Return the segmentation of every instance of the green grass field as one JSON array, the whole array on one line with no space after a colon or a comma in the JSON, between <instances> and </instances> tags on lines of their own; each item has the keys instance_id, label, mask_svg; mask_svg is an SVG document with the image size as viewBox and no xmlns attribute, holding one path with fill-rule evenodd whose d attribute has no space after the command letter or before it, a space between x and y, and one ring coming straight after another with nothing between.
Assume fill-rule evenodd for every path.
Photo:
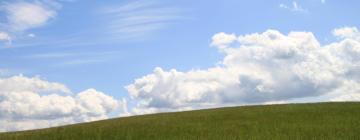
<instances>
[{"instance_id":1,"label":"green grass field","mask_svg":"<svg viewBox=\"0 0 360 140\"><path fill-rule=\"evenodd\" d=\"M237 140L246 140L250 139L267 140L278 139L295 140L299 139L308 140L316 139L331 140L345 140L360 139L360 103L351 102L353 103L326 103L304 104L273 105L261 106L255 106L233 107L173 113L166 113L140 116L128 117L74 125L45 129L20 132L0 133L0 140L136 140L140 139L147 140Z\"/></svg>"}]
</instances>

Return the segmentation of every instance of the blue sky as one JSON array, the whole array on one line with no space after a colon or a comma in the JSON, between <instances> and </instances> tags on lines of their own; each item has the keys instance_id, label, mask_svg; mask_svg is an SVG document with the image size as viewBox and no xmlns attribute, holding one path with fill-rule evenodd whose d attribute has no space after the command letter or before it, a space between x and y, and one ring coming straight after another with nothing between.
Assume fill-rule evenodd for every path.
<instances>
[{"instance_id":1,"label":"blue sky","mask_svg":"<svg viewBox=\"0 0 360 140\"><path fill-rule=\"evenodd\" d=\"M192 70L202 70L218 66L227 54L223 54L217 47L211 46L213 36L221 31L230 34L245 35L255 33L262 33L272 28L286 35L291 31L312 32L320 44L324 45L339 40L333 34L333 29L347 27L358 27L360 23L357 19L360 9L355 5L360 5L360 1L352 0L347 1L325 0L255 0L247 1L231 0L219 1L191 0L173 1L157 0L153 1L113 0L102 1L88 0L28 0L8 1L0 1L0 31L4 32L9 35L11 39L2 39L0 51L0 76L6 78L22 74L27 77L40 76L41 80L61 83L67 86L74 94L89 88L93 88L117 99L129 99L128 109L136 105L136 101L130 101L129 90L124 87L133 84L135 80L152 73L157 66L166 71L173 69L185 73ZM50 12L43 21L35 24L17 25L8 21L10 12L5 8L15 3L35 4ZM112 116L117 116L113 112Z\"/></svg>"}]
</instances>

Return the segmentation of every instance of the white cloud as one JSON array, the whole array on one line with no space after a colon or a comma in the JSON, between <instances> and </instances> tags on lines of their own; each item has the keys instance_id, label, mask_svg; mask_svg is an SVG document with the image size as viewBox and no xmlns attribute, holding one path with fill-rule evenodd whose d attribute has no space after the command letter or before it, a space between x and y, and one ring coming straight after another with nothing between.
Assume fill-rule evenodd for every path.
<instances>
[{"instance_id":1,"label":"white cloud","mask_svg":"<svg viewBox=\"0 0 360 140\"><path fill-rule=\"evenodd\" d=\"M355 27L345 27L341 28L338 28L333 30L333 35L338 37L341 38L350 38L358 40L360 40L360 34L357 28Z\"/></svg>"},{"instance_id":2,"label":"white cloud","mask_svg":"<svg viewBox=\"0 0 360 140\"><path fill-rule=\"evenodd\" d=\"M360 41L344 35L345 39L323 46L322 47L315 37L311 32L291 32L285 35L275 30L268 30L265 32L246 35L241 35L234 38L235 34L227 34L221 33L214 35L212 45L217 45L220 51L225 55L222 61L222 65L206 69L192 70L185 72L181 72L174 69L166 71L161 68L155 68L153 73L137 79L133 84L125 86L133 100L137 101L137 106L130 111L135 114L150 113L166 111L173 111L214 107L233 105L278 103L296 101L300 101L307 98L313 98L317 101L331 101L328 96L334 98L350 94L355 95L360 94L360 70Z\"/></svg>"},{"instance_id":3,"label":"white cloud","mask_svg":"<svg viewBox=\"0 0 360 140\"><path fill-rule=\"evenodd\" d=\"M0 41L10 41L11 39L11 38L8 34L4 32L0 32Z\"/></svg>"},{"instance_id":4,"label":"white cloud","mask_svg":"<svg viewBox=\"0 0 360 140\"><path fill-rule=\"evenodd\" d=\"M352 101L360 101L360 95L358 94L348 94L346 95L342 95L338 97L336 97L330 100L331 101L337 102Z\"/></svg>"},{"instance_id":5,"label":"white cloud","mask_svg":"<svg viewBox=\"0 0 360 140\"><path fill-rule=\"evenodd\" d=\"M0 42L4 41L5 43L6 41L6 45L10 45L12 40L12 39L8 33L4 32L0 32Z\"/></svg>"},{"instance_id":6,"label":"white cloud","mask_svg":"<svg viewBox=\"0 0 360 140\"><path fill-rule=\"evenodd\" d=\"M38 77L30 78L25 77L21 75L17 76L15 76L5 79L0 79L0 85L1 91L7 91L18 92L22 91L37 92L42 92L40 93L47 92L53 92L53 91L65 93L70 93L70 90L65 86L59 83L50 82L42 80Z\"/></svg>"},{"instance_id":7,"label":"white cloud","mask_svg":"<svg viewBox=\"0 0 360 140\"><path fill-rule=\"evenodd\" d=\"M82 122L91 121L108 118L107 114L115 110L120 103L112 97L105 94L94 89L89 89L77 94L72 94L70 90L64 85L59 83L49 82L36 77L31 78L22 76L21 75L0 79L0 131L8 131L32 129Z\"/></svg>"},{"instance_id":8,"label":"white cloud","mask_svg":"<svg viewBox=\"0 0 360 140\"><path fill-rule=\"evenodd\" d=\"M78 101L82 108L83 109L84 109L87 114L88 112L87 116L95 116L93 117L103 116L105 119L106 117L105 115L116 109L117 105L117 101L115 100L111 97L101 92L99 92L94 89L89 89L87 90L82 92L77 95L77 97ZM94 118L95 120L98 118Z\"/></svg>"},{"instance_id":9,"label":"white cloud","mask_svg":"<svg viewBox=\"0 0 360 140\"><path fill-rule=\"evenodd\" d=\"M303 8L295 1L293 1L291 6L289 6L285 4L282 3L278 6L281 8L289 10L295 12L302 12L307 13L308 11L308 10Z\"/></svg>"},{"instance_id":10,"label":"white cloud","mask_svg":"<svg viewBox=\"0 0 360 140\"><path fill-rule=\"evenodd\" d=\"M215 34L212 38L212 42L211 44L212 46L216 46L221 48L225 47L231 43L233 43L237 38L235 34L226 34L223 32Z\"/></svg>"},{"instance_id":11,"label":"white cloud","mask_svg":"<svg viewBox=\"0 0 360 140\"><path fill-rule=\"evenodd\" d=\"M56 11L49 8L45 5L41 3L20 2L14 2L16 3L12 3L6 4L3 10L6 11L8 24L12 30L17 31L24 31L29 29L38 27L42 26L48 22L48 21L56 16Z\"/></svg>"},{"instance_id":12,"label":"white cloud","mask_svg":"<svg viewBox=\"0 0 360 140\"><path fill-rule=\"evenodd\" d=\"M0 13L4 15L4 19L0 23L1 24L0 31L0 41L6 41L8 46L12 45L11 44L11 40L15 39L20 36L25 32L29 30L41 27L47 24L56 17L58 11L61 7L60 1L56 0L37 0L33 1L11 1L5 2L0 5ZM28 37L35 37L35 34L28 34Z\"/></svg>"}]
</instances>

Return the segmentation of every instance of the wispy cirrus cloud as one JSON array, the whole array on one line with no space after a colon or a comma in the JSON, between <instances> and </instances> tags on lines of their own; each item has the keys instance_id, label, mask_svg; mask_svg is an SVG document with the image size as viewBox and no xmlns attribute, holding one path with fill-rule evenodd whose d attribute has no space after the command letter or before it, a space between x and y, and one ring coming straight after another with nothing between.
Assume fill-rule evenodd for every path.
<instances>
[{"instance_id":1,"label":"wispy cirrus cloud","mask_svg":"<svg viewBox=\"0 0 360 140\"><path fill-rule=\"evenodd\" d=\"M28 33L25 37L32 38L37 38L30 41L23 41L13 45L15 47L47 46L58 47L90 46L102 44L117 43L120 41L146 40L149 36L159 32L160 31L170 27L178 22L190 19L186 14L188 11L181 7L158 1L148 1L140 0L140 1L118 4L107 5L98 7L97 8L95 15L89 14L94 18L88 19L92 24L94 20L99 21L91 25L91 29L84 30L83 28L77 29L70 31L68 35L55 37L51 36L38 36L35 34ZM61 1L57 1L61 4ZM85 23L84 26L88 26ZM59 8L61 8L60 4Z\"/></svg>"},{"instance_id":2,"label":"wispy cirrus cloud","mask_svg":"<svg viewBox=\"0 0 360 140\"><path fill-rule=\"evenodd\" d=\"M129 3L120 5L104 7L101 11L101 15L105 18L107 22L106 28L106 32L118 38L127 38L125 39L143 37L147 35L168 27L170 24L180 20L185 19L185 17L181 15L184 11L181 9L156 2L152 1L137 1Z\"/></svg>"},{"instance_id":3,"label":"wispy cirrus cloud","mask_svg":"<svg viewBox=\"0 0 360 140\"><path fill-rule=\"evenodd\" d=\"M52 65L50 66L57 67L76 66L90 64L100 63L104 62L109 61L117 56L119 56L120 52L116 51L105 51L101 52L58 52L42 53L34 54L23 56L24 59L31 59L44 60L57 61Z\"/></svg>"},{"instance_id":4,"label":"wispy cirrus cloud","mask_svg":"<svg viewBox=\"0 0 360 140\"><path fill-rule=\"evenodd\" d=\"M54 65L54 67L59 67L74 66L82 65L91 64L98 63L102 63L108 60L107 58L88 58L86 59L75 59L62 62Z\"/></svg>"},{"instance_id":5,"label":"wispy cirrus cloud","mask_svg":"<svg viewBox=\"0 0 360 140\"><path fill-rule=\"evenodd\" d=\"M98 56L102 56L115 55L119 53L120 52L114 51L106 51L102 52L62 52L48 53L44 53L32 54L24 57L27 58L31 58L46 59L50 59L55 58L53 59L60 58L77 57L83 57Z\"/></svg>"},{"instance_id":6,"label":"wispy cirrus cloud","mask_svg":"<svg viewBox=\"0 0 360 140\"><path fill-rule=\"evenodd\" d=\"M308 13L308 10L303 8L302 6L295 1L293 1L291 5L289 5L282 3L279 5L279 7L285 9L289 10L293 12L297 12Z\"/></svg>"}]
</instances>

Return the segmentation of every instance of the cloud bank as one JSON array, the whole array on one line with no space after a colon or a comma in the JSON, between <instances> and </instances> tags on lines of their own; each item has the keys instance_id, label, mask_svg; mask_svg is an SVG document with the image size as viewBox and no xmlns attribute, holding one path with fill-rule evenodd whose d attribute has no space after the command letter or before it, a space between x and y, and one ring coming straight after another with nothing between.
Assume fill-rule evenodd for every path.
<instances>
[{"instance_id":1,"label":"cloud bank","mask_svg":"<svg viewBox=\"0 0 360 140\"><path fill-rule=\"evenodd\" d=\"M360 88L360 36L358 30L354 27L347 27L333 30L334 35L342 40L326 45L321 45L311 32L292 32L285 34L275 30L268 30L262 33L256 33L237 36L234 34L218 33L213 36L211 46L216 47L224 56L220 65L206 69L198 69L182 72L175 69L167 71L159 67L154 69L153 73L137 79L126 88L132 99L138 102L136 106L132 109L132 113L137 114L195 109L233 105L254 104L263 104L280 102L284 103L307 98L317 101L344 101L348 99L359 100Z\"/></svg>"},{"instance_id":2,"label":"cloud bank","mask_svg":"<svg viewBox=\"0 0 360 140\"><path fill-rule=\"evenodd\" d=\"M36 77L31 78L20 75L7 78L0 79L0 131L7 131L24 130L54 126L75 123L91 121L108 118L108 114L114 111L117 107L121 107L121 102L114 99L114 98L94 89L88 89L77 94L73 94L65 85L58 83L46 81Z\"/></svg>"},{"instance_id":3,"label":"cloud bank","mask_svg":"<svg viewBox=\"0 0 360 140\"><path fill-rule=\"evenodd\" d=\"M214 35L210 46L214 47L224 56L220 64L206 69L195 69L187 71L179 71L175 69L165 70L160 67L155 68L153 72L137 79L131 84L125 87L130 97L129 99L117 100L106 94L91 88L75 94L67 87L60 83L46 81L38 77L13 76L6 78L0 78L0 131L6 131L23 130L105 119L116 110L123 115L131 115L162 112L189 110L216 107L256 104L266 104L300 102L339 101L360 101L360 33L356 27L345 27L333 30L333 35L338 39L331 44L321 45L312 32L292 32L284 34L276 30L268 30L262 33L256 33L244 35L229 34L221 32Z\"/></svg>"}]
</instances>

